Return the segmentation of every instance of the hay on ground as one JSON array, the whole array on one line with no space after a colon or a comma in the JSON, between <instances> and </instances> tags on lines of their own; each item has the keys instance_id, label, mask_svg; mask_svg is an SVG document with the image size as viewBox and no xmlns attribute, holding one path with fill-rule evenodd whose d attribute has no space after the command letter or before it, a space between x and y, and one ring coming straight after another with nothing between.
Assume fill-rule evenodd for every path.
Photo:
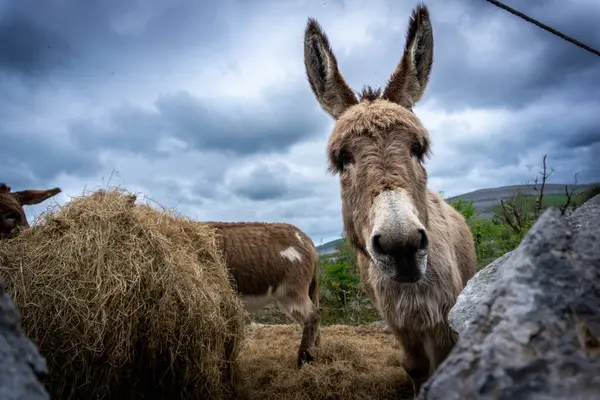
<instances>
[{"instance_id":1,"label":"hay on ground","mask_svg":"<svg viewBox=\"0 0 600 400\"><path fill-rule=\"evenodd\" d=\"M46 383L53 399L193 398L221 399L232 395L236 370L234 361L238 354L238 341L243 329L243 308L229 283L227 273L210 229L168 211L160 211L146 204L135 203L136 196L118 188L79 197L62 207L44 213L32 229L0 244L0 275L23 316L23 327L47 359L50 371Z\"/></svg>"},{"instance_id":2,"label":"hay on ground","mask_svg":"<svg viewBox=\"0 0 600 400\"><path fill-rule=\"evenodd\" d=\"M412 386L406 373L401 365L401 349L393 335L385 334L380 324L373 324L358 326L335 325L322 327L322 339L321 348L315 352L315 363L304 366L299 372L296 367L296 356L294 351L300 339L301 333L296 325L280 325L246 326L245 337L240 354L240 374L243 378L239 392L239 398L247 400L276 400L280 399L293 400L405 399L413 399Z\"/></svg>"}]
</instances>

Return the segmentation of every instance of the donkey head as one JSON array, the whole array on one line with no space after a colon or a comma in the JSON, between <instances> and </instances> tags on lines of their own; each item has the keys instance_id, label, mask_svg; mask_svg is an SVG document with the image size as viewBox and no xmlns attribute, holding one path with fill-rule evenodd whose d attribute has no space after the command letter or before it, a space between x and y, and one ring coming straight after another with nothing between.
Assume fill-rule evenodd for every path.
<instances>
[{"instance_id":1,"label":"donkey head","mask_svg":"<svg viewBox=\"0 0 600 400\"><path fill-rule=\"evenodd\" d=\"M61 192L61 188L57 188L46 190L25 190L12 193L10 187L1 182L0 187L0 239L8 238L14 235L18 228L28 228L29 226L23 207L25 205L32 205L37 204Z\"/></svg>"},{"instance_id":2,"label":"donkey head","mask_svg":"<svg viewBox=\"0 0 600 400\"><path fill-rule=\"evenodd\" d=\"M384 90L365 87L358 99L338 70L337 62L326 35L316 20L309 17L305 32L304 59L309 84L321 106L335 119L335 125L329 139L327 150L330 171L339 175L341 190L343 220L346 233L353 246L371 259L373 265L394 281L407 283L416 282L426 273L428 249L427 173L423 161L430 151L430 140L427 132L411 109L422 96L428 82L433 60L433 33L426 5L419 5L413 11L409 21L403 56Z\"/></svg>"}]
</instances>

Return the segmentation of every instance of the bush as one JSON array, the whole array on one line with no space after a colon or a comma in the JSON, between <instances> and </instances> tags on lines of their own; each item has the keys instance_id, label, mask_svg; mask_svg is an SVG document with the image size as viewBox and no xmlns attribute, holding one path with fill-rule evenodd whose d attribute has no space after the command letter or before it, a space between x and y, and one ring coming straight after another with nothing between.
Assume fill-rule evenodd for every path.
<instances>
[{"instance_id":1,"label":"bush","mask_svg":"<svg viewBox=\"0 0 600 400\"><path fill-rule=\"evenodd\" d=\"M322 305L322 321L324 325L337 323L350 324L359 324L371 322L379 319L379 315L372 305L364 290L358 273L355 254L344 238L337 248L337 254L320 257L319 268L320 301Z\"/></svg>"}]
</instances>

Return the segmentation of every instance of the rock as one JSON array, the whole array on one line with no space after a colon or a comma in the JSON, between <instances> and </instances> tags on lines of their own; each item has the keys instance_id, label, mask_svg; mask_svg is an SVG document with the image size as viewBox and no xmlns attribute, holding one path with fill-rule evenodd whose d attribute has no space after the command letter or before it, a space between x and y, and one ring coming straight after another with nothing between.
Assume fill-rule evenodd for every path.
<instances>
[{"instance_id":1,"label":"rock","mask_svg":"<svg viewBox=\"0 0 600 400\"><path fill-rule=\"evenodd\" d=\"M24 333L20 325L20 314L7 294L1 281L0 283L0 400L46 400L50 399L49 395L40 380L48 371L46 361L35 346Z\"/></svg>"},{"instance_id":2,"label":"rock","mask_svg":"<svg viewBox=\"0 0 600 400\"><path fill-rule=\"evenodd\" d=\"M448 357L422 388L418 400L507 399L574 399L583 400L600 398L600 245L600 223L585 224L584 221L596 221L600 216L599 199L593 198L593 203L573 214L570 221L580 221L572 226L555 208L547 210L530 230L521 243L497 270L497 278L474 311L470 324Z\"/></svg>"},{"instance_id":3,"label":"rock","mask_svg":"<svg viewBox=\"0 0 600 400\"><path fill-rule=\"evenodd\" d=\"M513 252L511 251L498 258L487 266L479 271L476 275L471 278L458 297L456 303L449 313L449 323L460 335L467 329L470 320L477 306L488 291L490 286L495 282L498 271L507 261ZM597 195L587 201L566 218L575 231L600 226L600 195Z\"/></svg>"},{"instance_id":4,"label":"rock","mask_svg":"<svg viewBox=\"0 0 600 400\"><path fill-rule=\"evenodd\" d=\"M587 201L566 218L570 223L573 228L577 231L581 230L598 229L597 227L600 226L600 195L597 195Z\"/></svg>"},{"instance_id":5,"label":"rock","mask_svg":"<svg viewBox=\"0 0 600 400\"><path fill-rule=\"evenodd\" d=\"M468 282L458 297L456 303L449 313L449 322L451 327L461 335L466 330L469 325L469 320L473 314L476 308L482 301L489 287L496 279L498 268L506 262L513 252L511 251L498 258L487 266L475 274Z\"/></svg>"}]
</instances>

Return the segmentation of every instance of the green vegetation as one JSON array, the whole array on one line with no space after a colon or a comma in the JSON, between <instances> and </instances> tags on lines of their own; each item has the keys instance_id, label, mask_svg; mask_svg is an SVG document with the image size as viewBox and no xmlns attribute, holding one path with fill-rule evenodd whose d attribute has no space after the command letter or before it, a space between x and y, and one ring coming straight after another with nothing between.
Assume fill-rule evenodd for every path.
<instances>
[{"instance_id":1,"label":"green vegetation","mask_svg":"<svg viewBox=\"0 0 600 400\"><path fill-rule=\"evenodd\" d=\"M364 291L357 269L356 258L354 251L348 244L344 236L337 246L338 253L334 254L321 256L319 264L320 303L322 310L322 324L344 324L357 325L375 321L380 319L370 300Z\"/></svg>"},{"instance_id":2,"label":"green vegetation","mask_svg":"<svg viewBox=\"0 0 600 400\"><path fill-rule=\"evenodd\" d=\"M472 202L466 202L460 199L449 203L463 215L473 235L477 255L478 269L482 268L500 256L516 248L524 236L537 219L542 211L551 206L561 208L568 204L572 209L580 206L588 197L590 193L573 194L570 201L568 195L543 195L540 210L536 211L539 196L523 196L519 190L515 196L504 201L498 206L494 208L493 218L484 218L479 215Z\"/></svg>"}]
</instances>

